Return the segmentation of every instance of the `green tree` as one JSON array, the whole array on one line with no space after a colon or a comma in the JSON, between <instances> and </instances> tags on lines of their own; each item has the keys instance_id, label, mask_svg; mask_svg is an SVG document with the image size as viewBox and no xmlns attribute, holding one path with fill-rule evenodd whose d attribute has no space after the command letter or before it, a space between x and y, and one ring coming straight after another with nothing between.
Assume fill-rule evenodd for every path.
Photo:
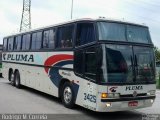
<instances>
[{"instance_id":1,"label":"green tree","mask_svg":"<svg viewBox=\"0 0 160 120\"><path fill-rule=\"evenodd\" d=\"M160 61L160 51L155 45L154 49L155 53L156 61Z\"/></svg>"}]
</instances>

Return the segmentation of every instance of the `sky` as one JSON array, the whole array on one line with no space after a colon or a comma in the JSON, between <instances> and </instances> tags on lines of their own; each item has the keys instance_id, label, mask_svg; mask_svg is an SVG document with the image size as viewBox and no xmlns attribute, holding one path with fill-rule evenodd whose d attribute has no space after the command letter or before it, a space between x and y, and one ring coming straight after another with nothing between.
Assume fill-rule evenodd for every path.
<instances>
[{"instance_id":1,"label":"sky","mask_svg":"<svg viewBox=\"0 0 160 120\"><path fill-rule=\"evenodd\" d=\"M104 17L107 19L114 19L128 21L149 26L151 37L154 44L156 46L160 49L160 1L158 0L73 0L73 15L72 19L87 18L95 18ZM32 29L50 25L67 21L71 20L71 6L72 0L31 0L31 21ZM4 36L19 32L21 19L22 16L23 0L0 0L0 44L4 43L3 42L3 38Z\"/></svg>"}]
</instances>

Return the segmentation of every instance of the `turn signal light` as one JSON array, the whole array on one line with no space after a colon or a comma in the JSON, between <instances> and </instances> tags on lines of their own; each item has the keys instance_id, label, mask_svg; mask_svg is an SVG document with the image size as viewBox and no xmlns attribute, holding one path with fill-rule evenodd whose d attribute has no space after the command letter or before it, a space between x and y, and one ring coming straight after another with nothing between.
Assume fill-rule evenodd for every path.
<instances>
[{"instance_id":1,"label":"turn signal light","mask_svg":"<svg viewBox=\"0 0 160 120\"><path fill-rule=\"evenodd\" d=\"M155 102L153 101L155 100L151 99L151 103Z\"/></svg>"},{"instance_id":2,"label":"turn signal light","mask_svg":"<svg viewBox=\"0 0 160 120\"><path fill-rule=\"evenodd\" d=\"M107 98L108 96L108 94L106 93L102 93L101 96L101 98Z\"/></svg>"},{"instance_id":3,"label":"turn signal light","mask_svg":"<svg viewBox=\"0 0 160 120\"><path fill-rule=\"evenodd\" d=\"M120 94L118 93L101 93L101 98L119 98L120 96Z\"/></svg>"}]
</instances>

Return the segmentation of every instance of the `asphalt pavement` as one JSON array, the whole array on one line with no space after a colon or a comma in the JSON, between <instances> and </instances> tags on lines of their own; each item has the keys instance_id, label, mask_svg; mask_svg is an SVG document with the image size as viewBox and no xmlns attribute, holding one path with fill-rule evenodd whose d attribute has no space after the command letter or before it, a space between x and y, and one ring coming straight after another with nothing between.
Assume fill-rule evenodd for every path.
<instances>
[{"instance_id":1,"label":"asphalt pavement","mask_svg":"<svg viewBox=\"0 0 160 120\"><path fill-rule=\"evenodd\" d=\"M142 120L142 116L145 114L160 114L160 90L157 90L155 103L154 103L152 107L135 110L129 111L116 112L106 113L96 113L79 106L77 106L73 109L69 109L64 107L59 99L55 97L46 94L27 87L23 87L22 89L16 89L18 88L12 86L8 81L2 78L0 78L0 114L7 114L5 113L12 114L51 114L47 117L51 119L62 120L62 119L69 120L73 119L76 120L93 120L97 119L104 120L128 120L126 119L133 120Z\"/></svg>"}]
</instances>

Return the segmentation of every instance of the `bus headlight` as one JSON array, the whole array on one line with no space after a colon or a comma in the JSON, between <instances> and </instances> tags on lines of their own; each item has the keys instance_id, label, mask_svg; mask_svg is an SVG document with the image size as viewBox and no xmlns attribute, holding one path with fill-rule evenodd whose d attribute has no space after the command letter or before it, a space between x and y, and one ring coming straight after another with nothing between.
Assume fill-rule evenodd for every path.
<instances>
[{"instance_id":1,"label":"bus headlight","mask_svg":"<svg viewBox=\"0 0 160 120\"><path fill-rule=\"evenodd\" d=\"M119 98L120 96L120 94L118 93L101 93L101 98Z\"/></svg>"},{"instance_id":2,"label":"bus headlight","mask_svg":"<svg viewBox=\"0 0 160 120\"><path fill-rule=\"evenodd\" d=\"M114 94L112 93L108 93L108 98L114 98Z\"/></svg>"},{"instance_id":3,"label":"bus headlight","mask_svg":"<svg viewBox=\"0 0 160 120\"><path fill-rule=\"evenodd\" d=\"M156 91L154 90L152 90L148 92L147 95L150 96L154 96L156 93Z\"/></svg>"},{"instance_id":4,"label":"bus headlight","mask_svg":"<svg viewBox=\"0 0 160 120\"><path fill-rule=\"evenodd\" d=\"M109 93L108 96L108 98L119 98L120 96L120 94L118 93Z\"/></svg>"},{"instance_id":5,"label":"bus headlight","mask_svg":"<svg viewBox=\"0 0 160 120\"><path fill-rule=\"evenodd\" d=\"M120 94L119 93L115 93L114 96L114 98L119 98L120 96Z\"/></svg>"}]
</instances>

